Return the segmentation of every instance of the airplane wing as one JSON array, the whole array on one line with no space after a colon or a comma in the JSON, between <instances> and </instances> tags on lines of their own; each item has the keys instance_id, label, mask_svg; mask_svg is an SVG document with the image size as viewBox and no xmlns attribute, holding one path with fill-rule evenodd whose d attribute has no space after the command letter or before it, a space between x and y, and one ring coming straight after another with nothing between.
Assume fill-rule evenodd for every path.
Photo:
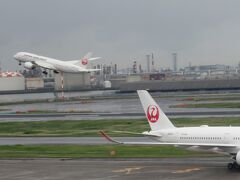
<instances>
[{"instance_id":1,"label":"airplane wing","mask_svg":"<svg viewBox=\"0 0 240 180\"><path fill-rule=\"evenodd\" d=\"M101 57L92 57L94 58L90 58L87 60L91 61L99 59L101 59Z\"/></svg>"},{"instance_id":2,"label":"airplane wing","mask_svg":"<svg viewBox=\"0 0 240 180\"><path fill-rule=\"evenodd\" d=\"M145 134L141 133L134 132L124 131L112 131L110 132L116 133L129 134L134 135L138 135L142 136ZM155 137L157 136L153 135L151 136Z\"/></svg>"},{"instance_id":3,"label":"airplane wing","mask_svg":"<svg viewBox=\"0 0 240 180\"><path fill-rule=\"evenodd\" d=\"M83 69L78 72L92 72L101 71L101 69Z\"/></svg>"},{"instance_id":4,"label":"airplane wing","mask_svg":"<svg viewBox=\"0 0 240 180\"><path fill-rule=\"evenodd\" d=\"M46 69L57 70L52 64L46 62L40 61L33 61L32 63L38 66Z\"/></svg>"},{"instance_id":5,"label":"airplane wing","mask_svg":"<svg viewBox=\"0 0 240 180\"><path fill-rule=\"evenodd\" d=\"M125 145L165 145L182 146L198 146L207 147L211 147L228 148L226 147L230 148L234 148L238 146L235 144L218 144L202 143L173 143L157 142L124 142L118 141L114 139L109 136L103 131L99 131L102 136L107 140L113 143Z\"/></svg>"}]
</instances>

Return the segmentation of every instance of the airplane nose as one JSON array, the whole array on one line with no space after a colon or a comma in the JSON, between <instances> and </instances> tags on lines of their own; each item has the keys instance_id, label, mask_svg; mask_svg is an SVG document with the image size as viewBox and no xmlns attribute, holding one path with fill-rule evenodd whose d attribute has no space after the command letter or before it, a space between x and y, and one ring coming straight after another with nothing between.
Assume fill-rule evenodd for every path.
<instances>
[{"instance_id":1,"label":"airplane nose","mask_svg":"<svg viewBox=\"0 0 240 180\"><path fill-rule=\"evenodd\" d=\"M14 59L18 59L19 55L19 53L18 53L14 55Z\"/></svg>"},{"instance_id":2,"label":"airplane nose","mask_svg":"<svg viewBox=\"0 0 240 180\"><path fill-rule=\"evenodd\" d=\"M17 59L17 54L15 54L14 57L14 59Z\"/></svg>"}]
</instances>

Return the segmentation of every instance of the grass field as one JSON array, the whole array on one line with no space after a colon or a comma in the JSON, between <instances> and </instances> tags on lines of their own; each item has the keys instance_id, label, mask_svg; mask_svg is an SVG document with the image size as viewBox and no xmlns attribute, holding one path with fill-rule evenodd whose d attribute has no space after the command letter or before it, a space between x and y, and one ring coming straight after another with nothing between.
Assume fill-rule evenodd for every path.
<instances>
[{"instance_id":1,"label":"grass field","mask_svg":"<svg viewBox=\"0 0 240 180\"><path fill-rule=\"evenodd\" d=\"M208 103L192 104L186 104L172 105L169 107L174 108L240 108L240 102L230 102L232 103L228 102L221 102L217 103Z\"/></svg>"},{"instance_id":2,"label":"grass field","mask_svg":"<svg viewBox=\"0 0 240 180\"><path fill-rule=\"evenodd\" d=\"M194 152L169 146L133 146L111 145L85 145L81 146L77 145L29 145L25 146L21 145L16 145L14 146L0 146L0 158L107 158L114 157L118 158L137 157L191 157L195 156L197 157L216 156L216 154L209 154ZM140 132L145 131L149 129L148 123L145 119L131 120L122 120L101 120L69 121L51 121L43 122L45 121L35 122L6 122L0 123L0 136L83 136L96 136L99 130L111 131L114 130ZM195 118L191 119L183 118L179 118L175 119L171 119L176 126L194 126L203 124L216 125L240 125L240 118ZM112 133L110 134L114 136L130 136L130 134Z\"/></svg>"},{"instance_id":3,"label":"grass field","mask_svg":"<svg viewBox=\"0 0 240 180\"><path fill-rule=\"evenodd\" d=\"M91 120L69 121L48 121L26 122L4 122L0 123L0 136L4 137L27 136L65 136L74 137L72 136L81 137L98 136L99 130L103 130L107 132L113 136L137 136L132 134L118 133L112 131L118 131L141 132L146 131L150 129L148 123L146 119L136 119L130 120L122 119L115 119L113 120ZM178 127L197 126L205 124L209 125L220 126L228 126L230 125L235 126L240 125L240 117L224 117L222 118L179 118L171 119L174 124Z\"/></svg>"},{"instance_id":4,"label":"grass field","mask_svg":"<svg viewBox=\"0 0 240 180\"><path fill-rule=\"evenodd\" d=\"M204 96L202 95L196 96L198 95L192 96L184 97L177 99L180 101L239 101L240 99L240 95L231 94L225 95L221 95L222 94L218 95L208 95Z\"/></svg>"},{"instance_id":5,"label":"grass field","mask_svg":"<svg viewBox=\"0 0 240 180\"><path fill-rule=\"evenodd\" d=\"M45 103L57 103L55 102L61 103L77 101L82 104L91 103L96 100L100 100L117 99L131 99L138 98L137 95L129 95L125 96L95 96L77 97L65 97L64 101L62 98L51 98L41 99L25 100L21 101L7 102L0 102L0 108L1 106L18 105L34 104Z\"/></svg>"},{"instance_id":6,"label":"grass field","mask_svg":"<svg viewBox=\"0 0 240 180\"><path fill-rule=\"evenodd\" d=\"M110 96L89 96L69 97L65 97L64 101L60 98L53 98L37 99L8 102L0 102L0 107L2 106L17 105L29 104L48 103L57 103L55 102L62 103L74 101L78 101L80 103L91 103L94 101L101 100L122 99L138 99L137 93L133 94L135 93L131 94L132 95L122 94L118 95L118 94ZM157 95L153 94L153 98L166 98L173 99L171 98L177 99L181 101L209 101L216 100L214 101L234 100L240 100L240 94L232 93L234 94L200 94L190 95L192 96L182 94L178 94L166 95L168 94Z\"/></svg>"},{"instance_id":7,"label":"grass field","mask_svg":"<svg viewBox=\"0 0 240 180\"><path fill-rule=\"evenodd\" d=\"M88 146L66 145L47 145L27 146L18 145L14 146L1 146L0 151L0 158L84 158L103 158L114 157L118 158L135 157L187 157L198 156L196 157L203 156L203 157L210 156L216 156L216 154L204 154L190 151L182 149L178 149L174 147L166 146L129 146L107 145L103 145L99 146L93 145Z\"/></svg>"}]
</instances>

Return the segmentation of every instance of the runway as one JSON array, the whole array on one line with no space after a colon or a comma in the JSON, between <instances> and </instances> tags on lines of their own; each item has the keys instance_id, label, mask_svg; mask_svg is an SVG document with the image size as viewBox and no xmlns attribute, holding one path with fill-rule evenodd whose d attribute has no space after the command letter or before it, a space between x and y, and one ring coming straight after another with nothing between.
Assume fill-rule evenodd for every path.
<instances>
[{"instance_id":1,"label":"runway","mask_svg":"<svg viewBox=\"0 0 240 180\"><path fill-rule=\"evenodd\" d=\"M121 95L117 94L109 97L119 97L116 99L109 98L103 99L92 99L86 102L80 101L52 102L48 102L28 104L15 104L5 105L1 108L6 109L0 112L0 122L23 121L36 121L59 120L80 120L103 119L114 119L119 118L123 119L130 118L132 119L143 118L145 117L141 104L138 98L126 98L126 96ZM193 103L204 103L239 102L234 100L224 101L201 101L197 102L189 101L184 100L178 96L174 98L168 97L154 98L169 118L181 117L221 117L240 116L240 110L237 108L170 108L171 105L175 105ZM42 113L46 111L51 111L54 113ZM41 110L43 112L36 113ZM207 97L212 96L206 95Z\"/></svg>"},{"instance_id":2,"label":"runway","mask_svg":"<svg viewBox=\"0 0 240 180\"><path fill-rule=\"evenodd\" d=\"M83 158L79 159L24 159L0 160L0 179L9 180L17 180L21 179L28 180L52 179L65 180L74 180L79 179L90 180L108 180L112 179L121 180L137 180L141 179L162 180L191 180L196 179L227 180L235 180L240 178L240 172L227 170L226 165L229 159L224 157L211 158L126 158L122 159L96 158L87 159Z\"/></svg>"},{"instance_id":3,"label":"runway","mask_svg":"<svg viewBox=\"0 0 240 180\"><path fill-rule=\"evenodd\" d=\"M135 119L139 118L143 118L145 117L144 113L133 113L105 113L99 112L101 113L56 113L42 114L44 113L36 114L22 114L4 113L0 114L0 122L6 122L27 121L38 121L59 120L88 120L95 119L93 120L108 119L116 119L120 118L124 119L129 118ZM182 111L184 112L178 111L168 112L164 113L169 117L171 118L184 117L225 117L240 116L240 112L239 110L235 110L221 111L217 110L219 111Z\"/></svg>"},{"instance_id":4,"label":"runway","mask_svg":"<svg viewBox=\"0 0 240 180\"><path fill-rule=\"evenodd\" d=\"M5 137L1 137L0 140L0 146L3 145L65 145L69 144L82 145L98 145L113 144L111 143L102 137L9 137L3 138ZM114 137L114 139L121 141L133 141L144 142L149 141L147 142L152 142L152 140L146 137Z\"/></svg>"}]
</instances>

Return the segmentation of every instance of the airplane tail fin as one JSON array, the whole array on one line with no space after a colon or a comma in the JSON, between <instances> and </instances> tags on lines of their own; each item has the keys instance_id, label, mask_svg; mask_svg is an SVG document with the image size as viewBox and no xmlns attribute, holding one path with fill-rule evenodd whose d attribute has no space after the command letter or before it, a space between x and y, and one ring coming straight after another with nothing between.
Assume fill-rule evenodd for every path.
<instances>
[{"instance_id":1,"label":"airplane tail fin","mask_svg":"<svg viewBox=\"0 0 240 180\"><path fill-rule=\"evenodd\" d=\"M84 60L86 58L87 59L91 58L92 54L92 52L88 52L83 58Z\"/></svg>"},{"instance_id":2,"label":"airplane tail fin","mask_svg":"<svg viewBox=\"0 0 240 180\"><path fill-rule=\"evenodd\" d=\"M151 96L146 90L138 90L137 92L144 110L146 117L147 118L152 131L160 130L162 129L166 129L175 128L174 126L158 105Z\"/></svg>"}]
</instances>

